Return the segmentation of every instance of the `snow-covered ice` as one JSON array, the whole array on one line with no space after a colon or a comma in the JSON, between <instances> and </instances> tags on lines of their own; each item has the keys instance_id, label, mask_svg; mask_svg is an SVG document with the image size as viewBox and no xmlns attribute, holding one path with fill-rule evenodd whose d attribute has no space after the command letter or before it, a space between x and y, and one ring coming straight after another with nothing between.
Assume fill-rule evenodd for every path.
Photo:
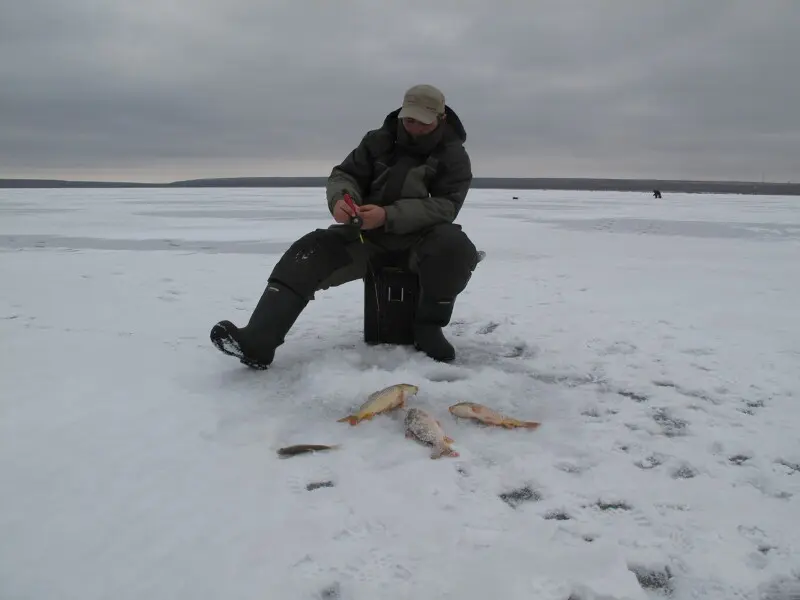
<instances>
[{"instance_id":1,"label":"snow-covered ice","mask_svg":"<svg viewBox=\"0 0 800 600\"><path fill-rule=\"evenodd\" d=\"M797 198L666 194L658 201L647 194L474 190L458 220L487 256L478 267L447 331L460 356L454 365L440 365L405 347L366 347L362 342L363 286L358 282L320 293L299 319L269 371L251 371L213 348L207 333L220 318L245 323L281 253L299 234L331 224L321 189L2 190L0 199L0 599L65 600L435 599L639 600L648 598L777 600L800 597L800 204ZM355 426L335 422L380 387L401 382L418 384L421 391L410 403L438 414L461 457L430 460L428 450L403 436L401 412ZM447 406L468 399L544 425L536 431L492 429L451 418ZM275 449L294 443L341 443L336 451L279 460Z\"/></svg>"}]
</instances>

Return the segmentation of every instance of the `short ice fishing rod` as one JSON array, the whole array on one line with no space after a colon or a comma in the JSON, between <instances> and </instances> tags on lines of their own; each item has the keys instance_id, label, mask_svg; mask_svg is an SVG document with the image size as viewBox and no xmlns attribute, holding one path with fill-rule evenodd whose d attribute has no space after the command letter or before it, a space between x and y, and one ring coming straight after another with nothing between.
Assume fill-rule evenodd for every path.
<instances>
[{"instance_id":1,"label":"short ice fishing rod","mask_svg":"<svg viewBox=\"0 0 800 600\"><path fill-rule=\"evenodd\" d=\"M359 230L359 238L363 244L363 238L360 232L360 229L363 223L363 219L357 214L357 210L356 205L352 198L348 192L344 191L343 194L343 198L347 205L350 207L354 214L350 219L350 224L356 226Z\"/></svg>"}]
</instances>

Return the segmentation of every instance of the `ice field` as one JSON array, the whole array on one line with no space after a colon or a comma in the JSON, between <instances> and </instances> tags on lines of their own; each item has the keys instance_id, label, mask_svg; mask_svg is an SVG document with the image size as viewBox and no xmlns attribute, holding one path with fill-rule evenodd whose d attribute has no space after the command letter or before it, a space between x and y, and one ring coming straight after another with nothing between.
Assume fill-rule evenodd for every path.
<instances>
[{"instance_id":1,"label":"ice field","mask_svg":"<svg viewBox=\"0 0 800 600\"><path fill-rule=\"evenodd\" d=\"M800 198L706 195L485 190L471 191L458 221L486 255L458 303L447 334L458 352L457 362L443 366L406 347L368 347L362 342L363 288L360 281L320 293L301 316L269 371L252 371L214 349L207 336L213 323L226 318L244 325L281 253L302 233L332 224L321 189L202 189L0 190L0 596L5 600L293 600L498 599L576 600L711 599L782 600L800 597ZM436 413L461 456L430 461L428 449L403 437L402 410L353 427L337 422L377 389L404 381L421 389L408 403ZM480 402L515 417L543 422L537 431L507 431L454 420L446 407L463 400ZM279 459L275 449L294 443L342 444L333 452Z\"/></svg>"}]
</instances>

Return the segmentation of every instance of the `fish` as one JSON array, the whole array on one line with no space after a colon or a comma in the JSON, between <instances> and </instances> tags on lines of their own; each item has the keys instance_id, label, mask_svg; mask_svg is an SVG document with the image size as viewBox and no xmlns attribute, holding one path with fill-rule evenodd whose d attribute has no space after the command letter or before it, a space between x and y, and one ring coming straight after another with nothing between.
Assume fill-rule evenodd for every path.
<instances>
[{"instance_id":1,"label":"fish","mask_svg":"<svg viewBox=\"0 0 800 600\"><path fill-rule=\"evenodd\" d=\"M499 426L508 429L520 428L533 429L537 429L542 423L535 421L525 421L509 417L478 403L472 402L460 402L449 407L449 412L456 417L472 419L488 425Z\"/></svg>"},{"instance_id":2,"label":"fish","mask_svg":"<svg viewBox=\"0 0 800 600\"><path fill-rule=\"evenodd\" d=\"M403 407L407 398L416 394L419 390L418 386L411 384L401 383L393 385L372 393L356 412L347 416L337 420L337 422L347 422L352 426L356 425L363 420L371 420L375 415L399 408Z\"/></svg>"},{"instance_id":3,"label":"fish","mask_svg":"<svg viewBox=\"0 0 800 600\"><path fill-rule=\"evenodd\" d=\"M458 457L459 453L452 448L453 439L445 435L439 421L426 411L420 408L413 407L407 410L404 422L406 438L417 440L433 447L430 459L437 459L444 456Z\"/></svg>"},{"instance_id":4,"label":"fish","mask_svg":"<svg viewBox=\"0 0 800 600\"><path fill-rule=\"evenodd\" d=\"M338 449L341 445L303 444L299 444L281 448L277 450L278 455L284 458L306 453Z\"/></svg>"}]
</instances>

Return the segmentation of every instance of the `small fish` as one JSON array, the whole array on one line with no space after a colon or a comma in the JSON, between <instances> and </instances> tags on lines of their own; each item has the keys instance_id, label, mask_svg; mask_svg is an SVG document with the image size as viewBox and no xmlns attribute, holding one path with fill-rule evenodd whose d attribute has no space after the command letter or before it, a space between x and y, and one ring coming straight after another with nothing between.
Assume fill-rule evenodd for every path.
<instances>
[{"instance_id":1,"label":"small fish","mask_svg":"<svg viewBox=\"0 0 800 600\"><path fill-rule=\"evenodd\" d=\"M407 398L417 393L419 389L416 385L402 383L393 385L373 393L368 398L355 413L339 419L338 422L349 422L350 425L356 425L363 420L371 420L375 415L389 411L394 409L403 407Z\"/></svg>"},{"instance_id":2,"label":"small fish","mask_svg":"<svg viewBox=\"0 0 800 600\"><path fill-rule=\"evenodd\" d=\"M434 447L430 458L435 459L445 455L454 457L458 457L459 453L451 448L450 444L455 443L453 439L445 435L440 423L431 414L420 408L409 408L404 421L405 431L405 436L410 439L415 439Z\"/></svg>"},{"instance_id":3,"label":"small fish","mask_svg":"<svg viewBox=\"0 0 800 600\"><path fill-rule=\"evenodd\" d=\"M460 402L449 407L449 412L457 417L476 420L489 425L500 426L509 429L518 428L537 429L542 423L534 421L524 421L506 416L478 403L470 402Z\"/></svg>"},{"instance_id":4,"label":"small fish","mask_svg":"<svg viewBox=\"0 0 800 600\"><path fill-rule=\"evenodd\" d=\"M289 457L311 452L324 451L336 449L341 446L337 445L301 444L280 448L277 452L280 457Z\"/></svg>"}]
</instances>

